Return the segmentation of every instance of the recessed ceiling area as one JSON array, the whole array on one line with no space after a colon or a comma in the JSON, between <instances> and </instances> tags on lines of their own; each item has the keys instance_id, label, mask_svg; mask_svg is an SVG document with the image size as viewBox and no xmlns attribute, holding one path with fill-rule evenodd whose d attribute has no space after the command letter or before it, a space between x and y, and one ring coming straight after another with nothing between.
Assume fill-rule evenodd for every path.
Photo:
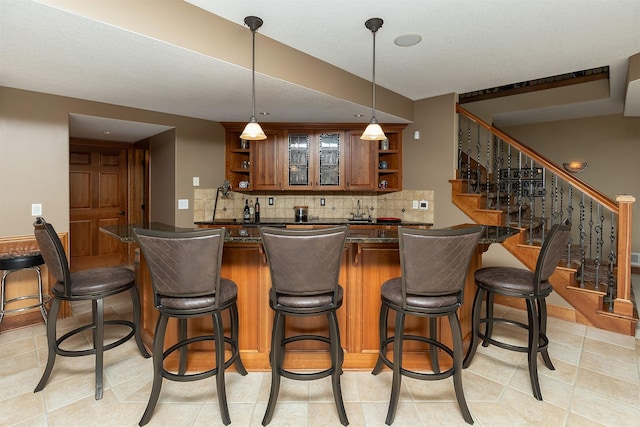
<instances>
[{"instance_id":1,"label":"recessed ceiling area","mask_svg":"<svg viewBox=\"0 0 640 427\"><path fill-rule=\"evenodd\" d=\"M582 0L577 8L575 2L477 0L406 0L399 8L397 2L371 2L365 0L306 2L304 7L290 0L223 2L215 0L165 1L131 0L115 3L111 0L4 0L0 1L0 86L33 91L215 121L247 121L251 113L251 33L243 24L244 17L255 14L265 21L256 36L256 110L270 113L257 119L264 122L368 122L371 105L371 34L363 24L369 17L381 17L385 23L376 35L376 116L381 123L410 123L413 114L404 107L416 100L452 93L462 93L606 65L611 72L608 98L513 112L499 110L500 118L512 124L561 119L579 114L583 117L624 113L625 98L632 105L635 85L626 85L629 58L640 52L640 3L636 0ZM423 41L413 46L401 47L393 43L397 36L419 34Z\"/></svg>"},{"instance_id":2,"label":"recessed ceiling area","mask_svg":"<svg viewBox=\"0 0 640 427\"><path fill-rule=\"evenodd\" d=\"M69 131L70 137L74 138L94 140L99 140L134 143L174 128L168 126L114 119L108 118L74 114L70 114L69 119Z\"/></svg>"}]
</instances>

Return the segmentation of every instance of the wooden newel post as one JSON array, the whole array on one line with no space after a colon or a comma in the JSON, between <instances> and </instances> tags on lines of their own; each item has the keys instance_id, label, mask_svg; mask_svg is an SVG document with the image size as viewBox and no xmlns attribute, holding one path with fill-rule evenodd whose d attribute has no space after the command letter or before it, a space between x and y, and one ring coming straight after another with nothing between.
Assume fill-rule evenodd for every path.
<instances>
[{"instance_id":1,"label":"wooden newel post","mask_svg":"<svg viewBox=\"0 0 640 427\"><path fill-rule=\"evenodd\" d=\"M631 271L632 219L632 206L635 201L635 197L628 195L619 195L615 197L619 207L618 224L617 271L617 295L614 305L614 312L621 315L629 316L633 316L633 304L631 300Z\"/></svg>"}]
</instances>

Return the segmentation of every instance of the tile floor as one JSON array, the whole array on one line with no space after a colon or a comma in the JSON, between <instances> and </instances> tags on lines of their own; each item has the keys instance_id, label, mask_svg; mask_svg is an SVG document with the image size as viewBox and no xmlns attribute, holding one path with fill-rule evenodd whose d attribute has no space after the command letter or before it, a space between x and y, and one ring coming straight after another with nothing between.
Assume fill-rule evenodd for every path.
<instances>
[{"instance_id":1,"label":"tile floor","mask_svg":"<svg viewBox=\"0 0 640 427\"><path fill-rule=\"evenodd\" d=\"M476 426L640 426L640 339L549 318L550 354L557 370L551 372L540 364L540 381L545 401L540 402L532 398L524 355L490 347L480 347L471 365L463 374L465 393ZM38 325L0 334L0 426L136 426L146 406L152 377L152 361L140 356L133 341L105 353L105 392L102 401L94 401L93 357L71 358L59 357L45 391L32 393L41 375L46 357L45 327ZM214 381L210 379L191 383L164 382L159 403L148 426L221 426ZM450 379L434 382L424 382L403 378L403 388L394 426L463 426ZM272 426L340 426L331 394L330 380L326 379L310 382L294 382L284 378ZM351 426L383 426L388 404L391 376L388 370L375 377L368 372L346 371L342 378L344 400ZM271 373L251 372L245 377L229 371L226 378L229 405L233 426L259 426L266 406ZM107 316L131 314L128 299L126 295L107 300ZM68 330L89 317L89 306L74 306L75 316L58 322L63 330ZM524 317L523 311L497 306L506 315ZM80 335L74 345L85 345L89 340Z\"/></svg>"}]
</instances>

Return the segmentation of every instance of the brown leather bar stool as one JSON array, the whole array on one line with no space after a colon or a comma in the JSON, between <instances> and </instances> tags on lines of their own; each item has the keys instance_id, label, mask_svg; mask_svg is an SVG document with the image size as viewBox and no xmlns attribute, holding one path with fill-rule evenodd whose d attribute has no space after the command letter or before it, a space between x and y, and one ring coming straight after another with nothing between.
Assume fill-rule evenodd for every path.
<instances>
[{"instance_id":1,"label":"brown leather bar stool","mask_svg":"<svg viewBox=\"0 0 640 427\"><path fill-rule=\"evenodd\" d=\"M48 315L47 329L48 357L44 372L34 391L39 392L44 388L52 372L57 355L71 357L95 355L95 399L100 400L103 395L103 353L124 343L134 336L140 353L146 358L150 357L142 342L139 328L140 320L140 301L133 270L125 267L116 267L98 268L70 273L67 258L62 244L54 228L42 218L38 218L34 224L34 233L49 273L55 278L56 282L52 289L53 299ZM56 324L61 302L88 301L92 302L92 323L77 328L57 338ZM104 298L121 293L129 290L132 301L133 311L133 321L123 320L104 320ZM67 339L90 328L93 333L93 348L81 350L67 350L59 346ZM106 345L104 343L104 325L124 325L131 329L125 336Z\"/></svg>"},{"instance_id":2,"label":"brown leather bar stool","mask_svg":"<svg viewBox=\"0 0 640 427\"><path fill-rule=\"evenodd\" d=\"M334 399L341 424L348 425L348 420L343 402L340 382L341 368L344 356L340 341L340 337L336 311L341 307L343 299L343 289L338 282L348 226L340 226L323 229L291 229L260 227L260 233L270 269L272 286L269 295L269 303L274 312L270 357L272 374L269 400L262 422L263 426L269 425L273 416L279 392L281 377L297 380L309 381L331 376ZM313 372L294 372L284 367L285 349L287 344L305 340L319 341L329 344L331 366L324 370ZM307 334L285 337L285 323L288 316L296 317L327 316L330 336Z\"/></svg>"},{"instance_id":3,"label":"brown leather bar stool","mask_svg":"<svg viewBox=\"0 0 640 427\"><path fill-rule=\"evenodd\" d=\"M163 378L174 381L189 382L216 376L217 396L223 423L227 426L231 421L227 404L224 371L233 364L241 375L248 375L240 358L238 338L237 284L231 280L220 277L225 232L225 228L187 232L169 232L140 229L134 229L134 234L147 262L153 285L155 305L159 312L153 344L153 363L154 375L152 389L146 409L139 423L140 427L147 424L151 418L159 397ZM187 346L202 341L213 341L215 350L215 367L202 372L187 373ZM211 315L213 323L213 335L203 335L187 338L187 319ZM165 350L164 343L169 318L178 318L178 342ZM180 358L177 374L164 368L164 360L177 350ZM231 322L230 337L224 335L222 312L229 310ZM230 357L225 361L225 343L231 347Z\"/></svg>"},{"instance_id":4,"label":"brown leather bar stool","mask_svg":"<svg viewBox=\"0 0 640 427\"><path fill-rule=\"evenodd\" d=\"M549 342L546 332L547 316L546 297L554 290L549 280L567 247L571 231L571 223L567 221L562 224L557 224L552 227L543 244L538 257L535 272L525 269L509 267L488 267L477 270L475 274L477 289L474 301L472 319L472 338L469 349L464 361L464 368L469 366L475 354L479 340L482 339L485 347L490 344L512 351L527 353L529 374L534 397L539 400L543 400L538 379L537 366L537 355L540 353L547 368L551 370L555 369L548 354L547 346ZM495 294L525 299L528 317L527 324L510 319L493 317L493 304ZM492 338L494 324L510 325L528 330L528 341L526 346L515 345ZM482 304L486 296L486 316L481 318ZM481 324L485 325L484 334L480 329Z\"/></svg>"},{"instance_id":5,"label":"brown leather bar stool","mask_svg":"<svg viewBox=\"0 0 640 427\"><path fill-rule=\"evenodd\" d=\"M24 311L35 308L39 308L46 325L47 322L47 314L45 304L51 300L50 296L44 294L43 289L40 265L44 264L44 260L39 251L10 251L12 252L0 254L0 270L3 270L1 282L0 315L0 324L5 314ZM9 274L26 269L34 270L37 274L38 286L38 294L23 295L7 300L6 287L6 279ZM38 300L37 304L11 309L6 309L7 305L24 300Z\"/></svg>"},{"instance_id":6,"label":"brown leather bar stool","mask_svg":"<svg viewBox=\"0 0 640 427\"><path fill-rule=\"evenodd\" d=\"M469 425L474 423L465 399L462 384L463 341L457 311L462 304L467 271L478 241L483 230L482 226L457 229L427 230L398 227L401 269L401 277L390 279L383 283L381 291L382 304L379 321L380 347L378 360L372 372L373 376L380 373L384 365L392 369L393 377L390 401L385 423L390 426L394 420L400 393L402 376L423 380L440 380L452 376L457 400L464 419ZM429 345L432 372L417 372L402 367L404 340L418 341ZM429 318L429 336L405 334L404 328L406 315ZM437 338L436 318L444 316L448 318L451 329L453 344L451 349ZM452 358L452 367L442 373L438 359L438 350ZM393 336L389 337L387 330L389 310L395 310L395 326ZM393 361L387 355L387 348L393 343Z\"/></svg>"}]
</instances>

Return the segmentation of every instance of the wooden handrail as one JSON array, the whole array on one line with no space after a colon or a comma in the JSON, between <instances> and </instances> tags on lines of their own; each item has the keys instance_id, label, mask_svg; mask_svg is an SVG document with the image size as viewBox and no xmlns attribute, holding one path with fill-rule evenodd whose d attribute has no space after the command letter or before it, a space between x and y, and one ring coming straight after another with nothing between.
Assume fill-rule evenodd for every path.
<instances>
[{"instance_id":1,"label":"wooden handrail","mask_svg":"<svg viewBox=\"0 0 640 427\"><path fill-rule=\"evenodd\" d=\"M617 214L619 213L619 208L617 202L608 196L576 177L570 174L550 160L535 151L526 145L514 139L498 128L485 122L458 104L456 104L456 111L466 116L474 122L513 146L526 155L569 183L582 192L588 195L610 210Z\"/></svg>"}]
</instances>

